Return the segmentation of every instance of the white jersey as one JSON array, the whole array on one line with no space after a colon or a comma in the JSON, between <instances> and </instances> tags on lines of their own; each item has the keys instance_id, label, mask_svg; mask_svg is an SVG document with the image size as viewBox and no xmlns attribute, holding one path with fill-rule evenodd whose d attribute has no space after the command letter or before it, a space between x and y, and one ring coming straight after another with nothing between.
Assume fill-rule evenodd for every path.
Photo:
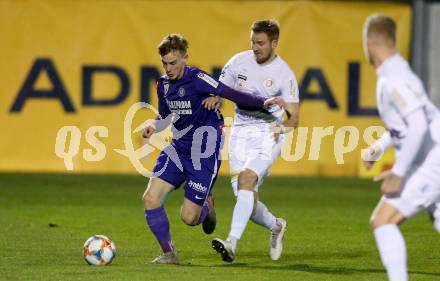
<instances>
[{"instance_id":1,"label":"white jersey","mask_svg":"<svg viewBox=\"0 0 440 281\"><path fill-rule=\"evenodd\" d=\"M424 138L421 148L414 161L413 165L417 166L421 164L432 149L435 143L440 143L440 137L434 134L439 134L440 117L440 113L436 106L430 101L424 89L422 82L413 72L408 64L400 55L396 54L381 64L377 70L378 80L376 93L378 110L381 118L385 124L391 135L392 141L396 148L397 159L399 156L399 151L402 143L407 136L407 125L405 121L406 117L416 110L423 109L426 119L429 124L429 132ZM438 127L435 131L433 127Z\"/></svg>"},{"instance_id":2,"label":"white jersey","mask_svg":"<svg viewBox=\"0 0 440 281\"><path fill-rule=\"evenodd\" d=\"M299 103L299 94L297 82L294 74L285 61L277 55L270 63L261 65L257 63L252 50L248 50L240 53L231 58L223 69L220 77L220 81L233 89L244 92L251 93L267 98L274 97L278 97L282 99L287 103ZM282 123L284 109L274 106L268 110L242 107L235 105L234 126L245 125L255 125L273 123Z\"/></svg>"}]
</instances>

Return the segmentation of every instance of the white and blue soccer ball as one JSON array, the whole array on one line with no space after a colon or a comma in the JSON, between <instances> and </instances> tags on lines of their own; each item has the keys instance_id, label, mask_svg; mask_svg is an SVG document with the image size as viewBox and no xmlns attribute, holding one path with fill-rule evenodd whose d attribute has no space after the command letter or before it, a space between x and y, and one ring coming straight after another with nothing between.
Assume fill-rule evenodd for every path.
<instances>
[{"instance_id":1,"label":"white and blue soccer ball","mask_svg":"<svg viewBox=\"0 0 440 281\"><path fill-rule=\"evenodd\" d=\"M114 243L106 236L102 235L94 235L85 241L83 249L83 255L86 262L90 265L107 265L111 263L114 259L116 255L116 247Z\"/></svg>"}]
</instances>

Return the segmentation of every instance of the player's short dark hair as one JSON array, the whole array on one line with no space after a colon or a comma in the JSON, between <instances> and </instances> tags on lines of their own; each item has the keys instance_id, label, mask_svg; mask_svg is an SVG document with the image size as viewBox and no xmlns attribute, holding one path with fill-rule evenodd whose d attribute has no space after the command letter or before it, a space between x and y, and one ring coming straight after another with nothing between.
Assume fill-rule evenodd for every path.
<instances>
[{"instance_id":1,"label":"player's short dark hair","mask_svg":"<svg viewBox=\"0 0 440 281\"><path fill-rule=\"evenodd\" d=\"M364 26L365 30L367 36L371 34L379 34L383 36L394 44L395 44L396 40L396 24L394 20L390 17L384 15L378 14L373 14L368 17Z\"/></svg>"},{"instance_id":2,"label":"player's short dark hair","mask_svg":"<svg viewBox=\"0 0 440 281\"><path fill-rule=\"evenodd\" d=\"M158 51L161 56L164 56L173 51L178 51L182 54L186 54L188 47L188 42L182 35L178 34L170 34L165 37L162 40L158 46Z\"/></svg>"},{"instance_id":3,"label":"player's short dark hair","mask_svg":"<svg viewBox=\"0 0 440 281\"><path fill-rule=\"evenodd\" d=\"M272 19L268 20L264 20L258 20L252 23L251 30L255 33L265 33L271 41L279 39L279 35L280 31L279 24L276 20Z\"/></svg>"}]
</instances>

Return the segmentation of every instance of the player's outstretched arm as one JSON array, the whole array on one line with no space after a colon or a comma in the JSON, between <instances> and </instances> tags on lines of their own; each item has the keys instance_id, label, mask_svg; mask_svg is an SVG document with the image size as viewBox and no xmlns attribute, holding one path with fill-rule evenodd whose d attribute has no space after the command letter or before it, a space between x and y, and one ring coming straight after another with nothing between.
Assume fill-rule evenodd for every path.
<instances>
[{"instance_id":1,"label":"player's outstretched arm","mask_svg":"<svg viewBox=\"0 0 440 281\"><path fill-rule=\"evenodd\" d=\"M285 105L284 101L278 98L271 98L267 99L263 97L243 92L237 91L225 85L224 86L219 93L219 96L225 98L234 102L241 106L252 107L266 108L276 104L282 107L286 106Z\"/></svg>"},{"instance_id":2,"label":"player's outstretched arm","mask_svg":"<svg viewBox=\"0 0 440 281\"><path fill-rule=\"evenodd\" d=\"M231 88L203 72L199 72L197 75L196 86L200 94L206 95L206 93L213 93L218 96L225 98L234 102L238 105L246 107L262 108L266 108L275 105L285 107L285 104L283 100L279 98L271 98L267 99L263 97L253 94L237 91Z\"/></svg>"}]
</instances>

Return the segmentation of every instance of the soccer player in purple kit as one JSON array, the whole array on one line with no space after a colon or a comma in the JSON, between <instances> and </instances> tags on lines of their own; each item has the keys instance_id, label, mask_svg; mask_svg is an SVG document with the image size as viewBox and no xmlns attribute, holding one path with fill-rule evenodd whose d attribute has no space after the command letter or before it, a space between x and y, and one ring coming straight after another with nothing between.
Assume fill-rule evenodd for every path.
<instances>
[{"instance_id":1,"label":"soccer player in purple kit","mask_svg":"<svg viewBox=\"0 0 440 281\"><path fill-rule=\"evenodd\" d=\"M284 106L284 102L278 98L271 98L267 99L251 94L236 91L228 87L199 69L187 66L188 55L187 51L188 41L178 34L170 34L163 39L158 48L166 75L160 78L157 85L158 103L158 109L159 113L155 121L143 128L143 138L149 138L156 132L163 130L172 122L173 139L171 144L164 149L159 156L153 169L153 175L150 179L146 190L143 196L146 220L149 227L161 246L163 254L154 259L151 263L162 264L177 264L179 261L171 239L169 221L163 203L166 194L178 188L184 183L184 197L180 215L183 222L190 226L202 224L204 232L208 234L214 232L216 220L211 193L220 165L219 157L221 148L224 122L221 114L217 109L209 110L203 106L212 95L223 97L243 106L259 108L267 108L271 106Z\"/></svg>"}]
</instances>

